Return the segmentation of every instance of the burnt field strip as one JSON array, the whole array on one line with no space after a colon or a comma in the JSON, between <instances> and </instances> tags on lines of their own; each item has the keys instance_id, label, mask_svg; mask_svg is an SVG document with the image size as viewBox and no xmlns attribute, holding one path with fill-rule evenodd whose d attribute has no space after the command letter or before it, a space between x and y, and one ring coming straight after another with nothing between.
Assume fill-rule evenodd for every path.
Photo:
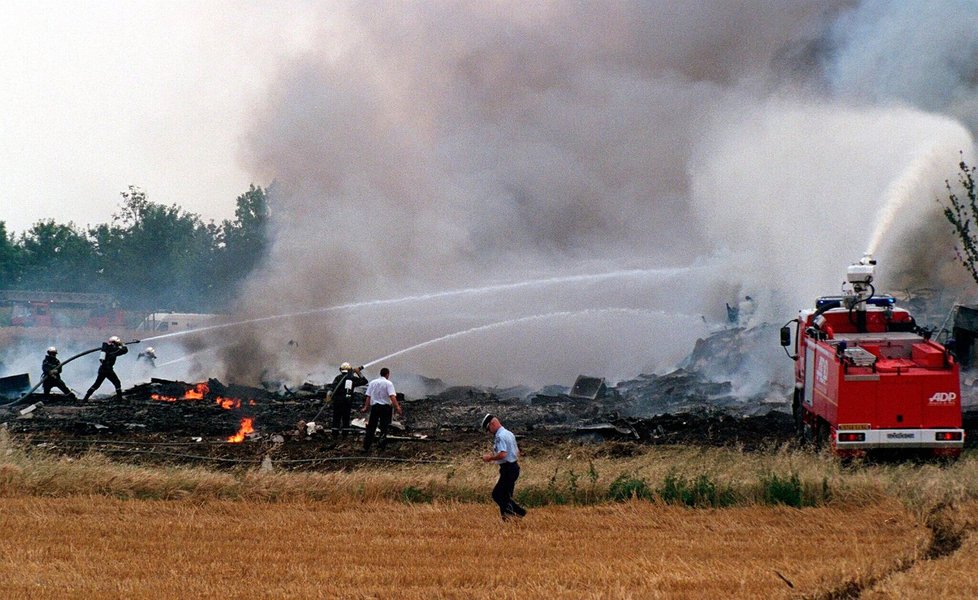
<instances>
[{"instance_id":1,"label":"burnt field strip","mask_svg":"<svg viewBox=\"0 0 978 600\"><path fill-rule=\"evenodd\" d=\"M29 437L36 443L70 452L83 451L86 444L105 448L113 441L118 449L141 443L153 448L193 448L193 451L169 452L205 460L259 460L273 448L277 459L305 460L354 449L361 429L353 429L350 437L338 440L327 435L331 406L324 406L325 391L312 385L277 395L256 387L226 386L214 379L207 382L191 383L157 380L125 390L123 398L109 397L80 403L55 395L45 398L38 394L0 408L0 422L9 432ZM613 441L648 444L738 445L745 448L773 447L789 441L793 433L790 415L770 410L754 416L704 409L710 402L710 391L680 393L671 408L688 408L693 412L674 414L653 412L651 402L611 395L600 398L584 398L562 394L521 396L511 391L460 387L423 397L405 399L405 417L392 432L391 456L407 457L483 437L477 427L480 417L491 409L521 436L547 444L565 441L598 442ZM677 397L675 390L693 381L691 375L673 374L660 381L662 397Z\"/></svg>"}]
</instances>

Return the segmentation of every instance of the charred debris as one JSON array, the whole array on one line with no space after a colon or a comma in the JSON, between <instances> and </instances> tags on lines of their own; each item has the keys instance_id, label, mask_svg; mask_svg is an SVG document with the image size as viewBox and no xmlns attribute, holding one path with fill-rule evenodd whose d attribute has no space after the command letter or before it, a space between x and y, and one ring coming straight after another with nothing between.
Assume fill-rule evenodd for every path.
<instances>
[{"instance_id":1,"label":"charred debris","mask_svg":"<svg viewBox=\"0 0 978 600\"><path fill-rule=\"evenodd\" d=\"M701 340L682 368L663 375L645 375L610 386L603 378L581 375L571 387L549 386L542 389L449 386L438 380L416 377L397 387L415 391L404 397L405 417L395 425L393 439L403 442L449 442L482 438L477 424L487 411L498 415L515 432L542 440L598 442L608 440L628 440L643 443L694 443L716 445L770 446L789 440L792 433L788 388L776 382L764 382L765 395L741 395L730 380L718 381L708 373L713 370L733 378L742 367L744 348L765 337L774 339L768 330L749 332L737 329ZM344 441L332 439L329 430L331 407L324 404L329 387L306 383L296 389L282 388L277 390L225 384L213 378L205 382L184 382L155 379L125 390L121 399L113 396L75 403L62 396L33 394L14 404L0 408L0 424L9 431L41 438L95 437L116 440L149 438L176 442L260 445L308 442L301 445L355 448L356 434ZM357 392L353 400L354 411L364 400ZM361 420L354 419L354 434L363 427Z\"/></svg>"},{"instance_id":2,"label":"charred debris","mask_svg":"<svg viewBox=\"0 0 978 600\"><path fill-rule=\"evenodd\" d=\"M533 394L522 388L488 389L455 386L429 395L403 398L405 417L394 425L394 441L453 441L481 434L477 424L486 412L497 414L516 432L552 441L571 440L590 442L625 440L649 443L684 443L766 445L786 441L791 435L791 417L782 407L769 402L754 405L729 395L731 384L707 382L697 375L681 369L663 376L649 375L605 389L593 397L572 396L569 389L554 386ZM121 399L113 395L84 402L72 401L63 396L33 394L16 405L0 409L0 426L11 432L39 436L96 436L118 439L152 437L165 440L282 443L289 441L329 441L330 406L323 406L328 387L306 384L295 390L273 393L261 388L227 385L215 379L194 383L155 379L125 390ZM363 429L362 419L353 419L353 430ZM361 405L363 397L355 392L353 407Z\"/></svg>"}]
</instances>

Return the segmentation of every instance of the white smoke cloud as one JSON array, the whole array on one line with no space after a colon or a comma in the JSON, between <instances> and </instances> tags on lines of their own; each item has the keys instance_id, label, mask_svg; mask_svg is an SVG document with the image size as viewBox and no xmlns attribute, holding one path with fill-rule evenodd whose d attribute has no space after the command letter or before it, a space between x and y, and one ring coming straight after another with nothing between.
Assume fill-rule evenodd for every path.
<instances>
[{"instance_id":1,"label":"white smoke cloud","mask_svg":"<svg viewBox=\"0 0 978 600\"><path fill-rule=\"evenodd\" d=\"M773 290L780 302L768 310L784 314L793 307L809 306L816 295L840 292L845 266L859 259L868 249L876 254L883 275L900 276L893 264L907 261L906 257L944 251L945 260L953 257L947 237L943 247L906 247L899 230L940 216L937 187L954 174L962 150L973 146L969 131L952 119L905 108L848 107L834 102L777 98L762 100L732 118L724 112L701 145L702 155L691 162L691 203L709 237L741 258L732 275L753 290Z\"/></svg>"},{"instance_id":2,"label":"white smoke cloud","mask_svg":"<svg viewBox=\"0 0 978 600\"><path fill-rule=\"evenodd\" d=\"M935 70L904 52L887 55L879 44L896 48L905 40L896 34L869 41L880 31L898 32L914 15L890 4L835 2L628 2L594 5L557 1L530 4L469 2L323 5L329 19L314 50L284 64L249 136L249 161L265 180L275 179L274 244L267 262L242 295L241 315L257 316L350 302L572 274L700 265L675 276L531 287L515 292L488 291L439 301L412 301L295 320L232 337L225 359L233 379L254 375L259 364L294 376L344 360L362 362L459 331L477 331L397 356L389 367L476 383L567 383L579 371L621 378L668 367L723 318L723 304L753 291L764 317L789 316L818 294L835 292L845 266L864 252L887 202L915 167L920 181L880 241L880 259L904 256L897 237L920 225L936 207L932 190L953 174L959 150L972 157L971 132L953 118L977 96L962 69ZM884 77L864 90L854 83L872 80L857 74L883 58L915 71L915 83L896 90ZM978 29L958 30L920 4L927 28L956 31L962 45L940 44L927 59L958 57L978 39ZM922 93L927 87L951 83L955 93L938 98ZM525 321L526 317L575 311L583 316ZM283 350L291 339L300 350Z\"/></svg>"},{"instance_id":3,"label":"white smoke cloud","mask_svg":"<svg viewBox=\"0 0 978 600\"><path fill-rule=\"evenodd\" d=\"M830 30L829 39L837 50L826 68L827 78L834 93L840 97L875 103L907 103L924 110L945 113L962 121L974 132L978 127L978 3L974 0L947 0L940 2L909 0L898 2L873 0L863 2L841 15Z\"/></svg>"}]
</instances>

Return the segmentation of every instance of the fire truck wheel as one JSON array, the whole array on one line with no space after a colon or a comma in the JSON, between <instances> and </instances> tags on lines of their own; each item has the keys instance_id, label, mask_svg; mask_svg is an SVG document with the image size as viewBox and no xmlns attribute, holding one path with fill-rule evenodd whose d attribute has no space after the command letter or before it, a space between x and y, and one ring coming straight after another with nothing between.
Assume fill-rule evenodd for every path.
<instances>
[{"instance_id":1,"label":"fire truck wheel","mask_svg":"<svg viewBox=\"0 0 978 600\"><path fill-rule=\"evenodd\" d=\"M819 419L815 427L815 447L817 451L820 451L827 447L829 438L829 426L824 420Z\"/></svg>"},{"instance_id":2,"label":"fire truck wheel","mask_svg":"<svg viewBox=\"0 0 978 600\"><path fill-rule=\"evenodd\" d=\"M801 404L801 394L799 390L795 390L792 408L795 428L795 432L799 442L803 443L807 442L806 428L804 421L804 413Z\"/></svg>"}]
</instances>

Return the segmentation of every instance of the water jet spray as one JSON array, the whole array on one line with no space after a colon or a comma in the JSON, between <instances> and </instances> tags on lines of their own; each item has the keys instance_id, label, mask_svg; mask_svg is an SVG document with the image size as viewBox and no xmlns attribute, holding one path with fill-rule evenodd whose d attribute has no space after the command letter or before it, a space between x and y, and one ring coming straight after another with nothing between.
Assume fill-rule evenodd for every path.
<instances>
[{"instance_id":1,"label":"water jet spray","mask_svg":"<svg viewBox=\"0 0 978 600\"><path fill-rule=\"evenodd\" d=\"M348 303L256 318L147 337L142 341L149 341L202 333L252 324L352 309L387 306L467 295L473 295L506 291L534 286L597 281L608 279L652 275L673 276L705 267L678 267L680 268L632 269L602 273L544 278L525 281L466 288L425 294L407 296L393 299L379 299Z\"/></svg>"},{"instance_id":2,"label":"water jet spray","mask_svg":"<svg viewBox=\"0 0 978 600\"><path fill-rule=\"evenodd\" d=\"M941 161L941 147L937 142L933 142L914 159L902 175L895 180L888 186L884 195L884 202L879 212L876 224L864 255L876 254L884 238L897 219L900 210L913 198L921 183L925 181L928 175L936 169L940 169Z\"/></svg>"},{"instance_id":3,"label":"water jet spray","mask_svg":"<svg viewBox=\"0 0 978 600\"><path fill-rule=\"evenodd\" d=\"M533 321L591 314L607 314L611 313L630 314L648 314L652 313L665 314L660 311L653 311L625 308L604 308L602 309L589 309L577 311L561 311L527 316L499 321L444 335L389 354L365 363L363 367L369 367L403 354L441 342L456 338Z\"/></svg>"}]
</instances>

